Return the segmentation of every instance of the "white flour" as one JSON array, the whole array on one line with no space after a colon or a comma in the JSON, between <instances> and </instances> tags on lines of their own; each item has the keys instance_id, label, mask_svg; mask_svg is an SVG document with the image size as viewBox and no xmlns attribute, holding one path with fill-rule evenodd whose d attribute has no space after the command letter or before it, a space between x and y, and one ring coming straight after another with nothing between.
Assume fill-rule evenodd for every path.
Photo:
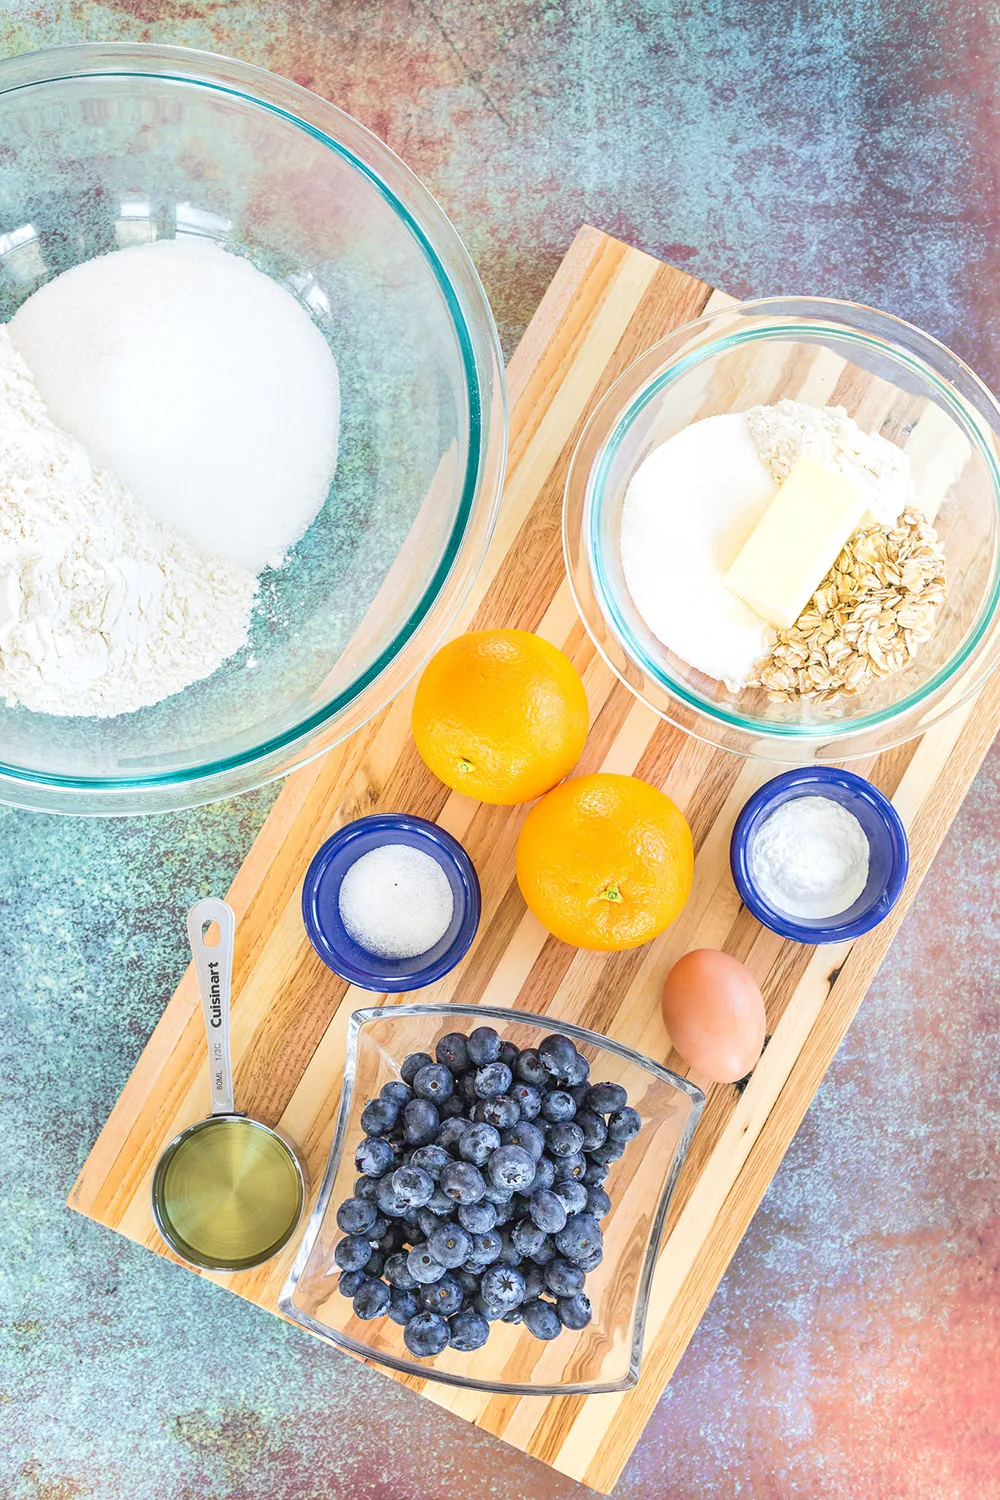
<instances>
[{"instance_id":1,"label":"white flour","mask_svg":"<svg viewBox=\"0 0 1000 1500\"><path fill-rule=\"evenodd\" d=\"M245 642L258 581L247 568L203 556L176 532L149 517L122 484L106 471L92 469L83 446L53 423L6 327L0 327L0 694L9 704L57 715L108 717L150 705L210 674Z\"/></svg>"}]
</instances>

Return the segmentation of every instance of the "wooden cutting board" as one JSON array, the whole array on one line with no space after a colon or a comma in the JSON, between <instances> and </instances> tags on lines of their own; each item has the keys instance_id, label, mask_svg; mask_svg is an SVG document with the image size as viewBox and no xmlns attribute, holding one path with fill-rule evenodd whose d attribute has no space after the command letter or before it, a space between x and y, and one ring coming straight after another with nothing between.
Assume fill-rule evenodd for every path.
<instances>
[{"instance_id":1,"label":"wooden cutting board","mask_svg":"<svg viewBox=\"0 0 1000 1500\"><path fill-rule=\"evenodd\" d=\"M314 850L340 824L372 810L404 810L437 820L465 843L480 873L484 898L482 928L466 961L420 998L510 1005L574 1021L616 1037L684 1072L665 1035L658 1006L660 980L673 960L692 946L720 946L749 964L765 991L771 1041L742 1097L733 1086L713 1086L669 1216L651 1300L641 1380L630 1393L556 1399L497 1397L389 1375L519 1448L600 1491L612 1489L731 1258L1000 723L1000 678L925 738L857 766L893 798L911 833L911 875L902 899L883 926L852 945L816 950L780 941L741 909L728 872L728 838L740 805L776 768L740 760L686 737L638 703L599 660L577 617L563 573L559 515L567 463L585 418L616 375L664 333L727 299L692 277L586 227L577 236L510 364L511 423L509 471L497 531L461 626L518 626L539 632L566 650L584 676L593 726L579 771L633 772L665 788L690 818L697 854L694 894L675 926L648 948L611 956L576 951L547 936L525 909L514 880L514 847L524 810L482 806L447 790L423 769L407 732L412 688L361 732L289 778L228 894L238 916L233 1023L236 1098L247 1112L284 1128L301 1144L314 1185L322 1176L338 1105L347 1015L374 997L348 987L321 964L305 937L300 912L300 884ZM160 1150L177 1131L209 1111L204 1034L193 972L186 972L71 1191L70 1206L167 1257L148 1208L151 1171ZM273 1313L298 1241L260 1271L212 1278Z\"/></svg>"}]
</instances>

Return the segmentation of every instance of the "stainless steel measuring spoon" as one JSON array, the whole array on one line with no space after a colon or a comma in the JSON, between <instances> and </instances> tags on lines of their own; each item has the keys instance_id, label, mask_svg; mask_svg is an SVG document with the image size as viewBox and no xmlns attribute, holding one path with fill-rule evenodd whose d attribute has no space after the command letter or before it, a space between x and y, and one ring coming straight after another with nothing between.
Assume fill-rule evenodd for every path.
<instances>
[{"instance_id":1,"label":"stainless steel measuring spoon","mask_svg":"<svg viewBox=\"0 0 1000 1500\"><path fill-rule=\"evenodd\" d=\"M208 1042L211 1116L185 1129L165 1148L154 1170L151 1192L152 1214L158 1230L175 1254L198 1269L232 1272L248 1269L270 1259L288 1242L300 1219L306 1198L306 1176L292 1145L277 1131L235 1109L230 1049L230 1009L236 916L225 900L205 897L190 909L187 919L188 935L199 986ZM214 947L205 941L212 924L217 924L220 936Z\"/></svg>"}]
</instances>

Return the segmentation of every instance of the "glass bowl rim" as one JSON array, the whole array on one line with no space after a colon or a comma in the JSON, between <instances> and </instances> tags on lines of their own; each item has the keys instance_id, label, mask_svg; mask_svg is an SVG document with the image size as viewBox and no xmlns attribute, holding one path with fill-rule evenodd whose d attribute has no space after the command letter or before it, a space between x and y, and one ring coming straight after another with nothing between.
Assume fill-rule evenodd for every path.
<instances>
[{"instance_id":1,"label":"glass bowl rim","mask_svg":"<svg viewBox=\"0 0 1000 1500\"><path fill-rule=\"evenodd\" d=\"M504 478L508 408L504 365L496 326L480 278L456 230L426 186L387 145L352 116L320 96L270 71L209 51L155 43L104 42L47 47L0 60L0 97L37 87L90 79L154 79L191 85L241 100L297 127L351 165L395 212L423 255L445 302L460 350L469 414L469 443L457 512L442 555L410 614L376 658L347 688L302 720L241 752L149 775L85 776L31 770L0 758L0 777L28 789L91 793L148 792L176 787L194 789L213 778L262 766L261 779L236 788L242 792L312 758L306 754L276 772L263 769L273 756L302 747L360 698L401 654L442 598L466 541L472 541L474 510L481 479L488 477L490 445L499 439L485 436L491 423L483 390L484 369L477 358L471 328L475 318L488 343L500 406L500 459L492 486L487 527L476 545L477 565L449 605L446 617L427 646L424 661L465 600L492 534ZM401 176L422 214L407 207L375 168L381 163ZM361 139L371 159L366 161L330 133L336 122ZM465 276L477 305L466 312L455 278L444 262ZM398 687L379 697L354 729L384 708ZM409 665L406 680L421 668L420 658ZM440 253L432 242L435 231L445 240ZM181 805L199 800L187 795Z\"/></svg>"},{"instance_id":2,"label":"glass bowl rim","mask_svg":"<svg viewBox=\"0 0 1000 1500\"><path fill-rule=\"evenodd\" d=\"M846 343L877 348L930 384L985 464L992 482L994 503L1000 520L1000 463L948 383L931 365L899 344L850 325L810 319L806 309L824 308L829 314L858 312L877 323L897 327L936 349L961 369L990 409L1000 433L1000 403L971 368L940 341L902 318L846 299L781 296L742 301L687 321L641 354L617 378L588 419L571 459L565 490L567 502L579 451L613 409L618 389L661 348L710 325L737 316L766 315L778 307L790 318L799 303L804 321L737 328L730 333L706 339L679 355L671 355L642 382L607 432L590 465L583 498L582 540L596 605L621 651L660 688L698 715L700 719L761 739L809 745L840 739L845 748L851 738L899 722L957 676L994 625L1000 600L1000 548L995 560L991 584L972 631L955 655L928 681L893 706L852 719L804 726L748 718L709 702L677 680L664 667L652 661L633 636L606 584L598 538L610 465L638 416L657 395L700 364L741 345L779 340L818 341L825 334ZM617 677L622 675L594 634L572 573L567 503L563 503L563 547L571 591L585 625L600 654ZM974 684L948 704L947 713L960 706L976 688ZM715 744L709 733L690 732ZM629 683L642 701L650 702Z\"/></svg>"},{"instance_id":3,"label":"glass bowl rim","mask_svg":"<svg viewBox=\"0 0 1000 1500\"><path fill-rule=\"evenodd\" d=\"M638 1382L649 1297L668 1209L706 1101L705 1093L694 1083L625 1044L560 1018L503 1007L431 1002L424 1004L380 1006L355 1010L349 1017L338 1117L318 1195L278 1301L279 1310L293 1322L333 1344L393 1370L465 1389L533 1396L606 1393L629 1390ZM443 1371L378 1351L326 1325L296 1307L293 1296L320 1231L338 1173L352 1110L359 1036L365 1024L397 1016L473 1016L535 1026L546 1031L556 1031L617 1056L676 1088L690 1099L690 1109L662 1187L649 1232L636 1290L629 1344L629 1370L617 1381L563 1383L554 1385L492 1382Z\"/></svg>"}]
</instances>

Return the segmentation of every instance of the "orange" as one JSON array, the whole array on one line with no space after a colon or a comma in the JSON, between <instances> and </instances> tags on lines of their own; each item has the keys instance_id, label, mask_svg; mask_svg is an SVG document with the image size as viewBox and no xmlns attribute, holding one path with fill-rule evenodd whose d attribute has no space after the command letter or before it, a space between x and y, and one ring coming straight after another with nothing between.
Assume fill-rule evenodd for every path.
<instances>
[{"instance_id":1,"label":"orange","mask_svg":"<svg viewBox=\"0 0 1000 1500\"><path fill-rule=\"evenodd\" d=\"M523 630L502 629L467 633L444 646L430 661L419 682L413 708L412 727L417 749L430 770L447 785L486 803L510 805L538 798L568 774L584 749L589 723L587 699L581 679L567 657L547 640Z\"/></svg>"},{"instance_id":2,"label":"orange","mask_svg":"<svg viewBox=\"0 0 1000 1500\"><path fill-rule=\"evenodd\" d=\"M693 880L693 845L689 825L680 810L664 793L633 776L599 773L573 779L554 789L529 812L518 840L516 860L517 881L528 907L553 935L578 947L601 951L629 949L650 941L674 921L686 902Z\"/></svg>"}]
</instances>

